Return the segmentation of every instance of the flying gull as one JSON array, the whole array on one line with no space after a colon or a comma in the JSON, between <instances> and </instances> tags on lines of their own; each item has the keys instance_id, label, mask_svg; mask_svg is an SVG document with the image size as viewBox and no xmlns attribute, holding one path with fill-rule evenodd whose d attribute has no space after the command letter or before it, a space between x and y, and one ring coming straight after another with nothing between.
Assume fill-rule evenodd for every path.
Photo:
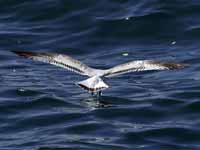
<instances>
[{"instance_id":1,"label":"flying gull","mask_svg":"<svg viewBox=\"0 0 200 150\"><path fill-rule=\"evenodd\" d=\"M66 69L79 74L81 75L88 76L89 78L85 80L81 81L77 83L76 84L93 95L101 95L101 91L107 89L109 86L101 79L104 78L111 77L126 73L133 72L145 71L156 70L169 70L180 69L184 68L185 65L177 63L171 62L163 62L151 60L139 60L133 61L123 64L118 65L109 69L100 69L92 68L81 62L67 55L62 54L48 53L29 52L21 51L11 51L13 52L20 56L27 58L33 59L33 60L52 64Z\"/></svg>"}]
</instances>

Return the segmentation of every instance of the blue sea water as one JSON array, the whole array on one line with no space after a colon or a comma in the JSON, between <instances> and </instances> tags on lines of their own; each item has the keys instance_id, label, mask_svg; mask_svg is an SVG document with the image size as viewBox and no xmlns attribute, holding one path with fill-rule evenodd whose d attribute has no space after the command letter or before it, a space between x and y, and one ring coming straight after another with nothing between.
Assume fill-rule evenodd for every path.
<instances>
[{"instance_id":1,"label":"blue sea water","mask_svg":"<svg viewBox=\"0 0 200 150\"><path fill-rule=\"evenodd\" d=\"M130 150L134 149L143 150L200 150L200 66L200 0L194 0L116 0L39 0L1 0L0 5L0 133L0 150L100 150ZM176 71L144 72L132 73L105 80L111 87L104 92L100 100L95 99L73 83L86 79L85 78L54 66L21 58L10 52L12 50L22 50L27 51L60 53L67 54L82 61L90 66L104 69L119 64L134 60L151 59L163 61L171 61L189 64L187 68Z\"/></svg>"}]
</instances>

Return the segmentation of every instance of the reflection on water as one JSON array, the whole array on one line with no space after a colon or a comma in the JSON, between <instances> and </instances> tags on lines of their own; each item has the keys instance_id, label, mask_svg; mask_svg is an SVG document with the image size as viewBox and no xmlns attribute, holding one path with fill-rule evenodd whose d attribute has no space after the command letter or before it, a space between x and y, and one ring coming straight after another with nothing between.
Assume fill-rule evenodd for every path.
<instances>
[{"instance_id":1,"label":"reflection on water","mask_svg":"<svg viewBox=\"0 0 200 150\"><path fill-rule=\"evenodd\" d=\"M114 105L110 102L106 101L106 98L101 96L102 97L91 97L81 100L82 103L88 107L92 109L103 108L113 107Z\"/></svg>"},{"instance_id":2,"label":"reflection on water","mask_svg":"<svg viewBox=\"0 0 200 150\"><path fill-rule=\"evenodd\" d=\"M135 99L135 100L128 99L117 97L108 96L94 97L91 96L91 97L81 100L82 103L88 107L92 109L105 108L116 107L120 107L125 106L123 107L127 108L131 106L132 108L136 107L134 108L139 108L150 107L152 106L151 102L147 100L140 101Z\"/></svg>"}]
</instances>

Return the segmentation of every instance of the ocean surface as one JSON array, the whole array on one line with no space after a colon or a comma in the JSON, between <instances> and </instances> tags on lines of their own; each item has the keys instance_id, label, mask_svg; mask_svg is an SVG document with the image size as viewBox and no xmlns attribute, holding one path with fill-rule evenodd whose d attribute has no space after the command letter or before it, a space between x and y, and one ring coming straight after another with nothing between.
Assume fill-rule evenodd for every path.
<instances>
[{"instance_id":1,"label":"ocean surface","mask_svg":"<svg viewBox=\"0 0 200 150\"><path fill-rule=\"evenodd\" d=\"M200 150L200 0L194 0L99 0L0 0L0 150L134 150ZM63 53L71 56L85 63L90 66L105 69L123 63L134 60L152 59L162 61L171 61L190 65L184 69L169 71L155 71L131 73L104 80L111 87L104 91L101 99L95 99L74 84L86 78L55 66L26 59L17 56L10 50L18 50L40 52Z\"/></svg>"}]
</instances>

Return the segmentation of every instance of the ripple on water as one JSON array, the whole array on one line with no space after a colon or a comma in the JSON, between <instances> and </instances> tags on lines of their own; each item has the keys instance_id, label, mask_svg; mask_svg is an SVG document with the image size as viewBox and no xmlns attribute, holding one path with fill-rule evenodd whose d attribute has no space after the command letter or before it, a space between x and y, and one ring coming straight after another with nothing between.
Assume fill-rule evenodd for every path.
<instances>
[{"instance_id":1,"label":"ripple on water","mask_svg":"<svg viewBox=\"0 0 200 150\"><path fill-rule=\"evenodd\" d=\"M96 1L86 0L82 1L78 0L56 1L47 0L39 1L27 1L23 0L13 1L2 1L0 3L1 16L0 33L1 40L0 63L0 150L22 150L62 150L66 149L117 150L129 149L154 150L160 149L173 150L196 150L200 149L199 143L200 139L199 127L200 123L199 116L200 105L199 100L199 68L199 40L200 32L199 9L200 3L194 0L185 2L178 1L140 0L136 1L130 0L106 0ZM152 59L180 62L190 64L187 68L179 71L168 71L141 73L128 74L108 80L110 87L99 100L95 99L74 85L75 81L80 81L86 78L77 76L58 68L18 57L10 52L10 50L22 50L40 52L44 51L68 54L94 67L105 68L133 60ZM126 57L121 56L126 53Z\"/></svg>"}]
</instances>

